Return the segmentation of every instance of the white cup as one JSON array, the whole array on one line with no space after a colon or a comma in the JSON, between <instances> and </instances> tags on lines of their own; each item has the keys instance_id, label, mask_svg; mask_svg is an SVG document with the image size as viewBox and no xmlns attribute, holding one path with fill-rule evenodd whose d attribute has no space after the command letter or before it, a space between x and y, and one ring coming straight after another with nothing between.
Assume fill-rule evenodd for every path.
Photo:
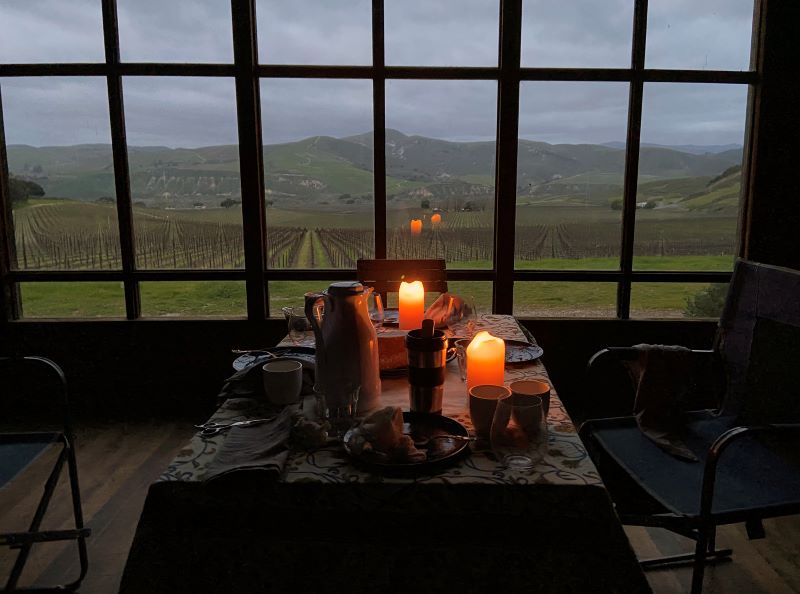
<instances>
[{"instance_id":1,"label":"white cup","mask_svg":"<svg viewBox=\"0 0 800 594\"><path fill-rule=\"evenodd\" d=\"M511 392L508 387L489 385L478 385L472 387L469 391L469 411L475 433L480 437L488 437L489 435L498 400L510 396Z\"/></svg>"},{"instance_id":2,"label":"white cup","mask_svg":"<svg viewBox=\"0 0 800 594\"><path fill-rule=\"evenodd\" d=\"M298 402L302 387L302 365L299 361L288 359L276 359L266 363L262 366L263 384L267 399L272 403L282 405Z\"/></svg>"},{"instance_id":3,"label":"white cup","mask_svg":"<svg viewBox=\"0 0 800 594\"><path fill-rule=\"evenodd\" d=\"M517 400L516 404L523 404L526 398L537 397L541 399L542 407L545 415L549 413L550 395L551 386L545 382L537 380L518 380L509 385L510 390Z\"/></svg>"}]
</instances>

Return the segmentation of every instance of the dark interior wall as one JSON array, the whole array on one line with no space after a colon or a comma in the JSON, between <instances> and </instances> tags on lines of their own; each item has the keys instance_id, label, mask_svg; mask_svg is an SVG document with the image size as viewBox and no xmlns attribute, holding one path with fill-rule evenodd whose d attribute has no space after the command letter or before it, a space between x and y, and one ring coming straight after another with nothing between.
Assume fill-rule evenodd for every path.
<instances>
[{"instance_id":1,"label":"dark interior wall","mask_svg":"<svg viewBox=\"0 0 800 594\"><path fill-rule=\"evenodd\" d=\"M204 321L68 322L21 322L6 325L0 345L0 354L41 354L52 358L63 366L70 382L71 393L78 412L85 417L125 419L147 417L180 418L201 418L213 410L216 396L224 379L231 374L232 347L256 348L273 345L285 335L287 326L281 321L273 320L260 324L245 321L210 320ZM561 320L530 320L525 322L545 351L544 359L555 385L571 412L580 417L583 402L592 392L583 385L585 365L592 354L604 346L628 345L643 341L668 344L682 344L695 348L710 348L716 325L712 322L676 322Z\"/></svg>"},{"instance_id":2,"label":"dark interior wall","mask_svg":"<svg viewBox=\"0 0 800 594\"><path fill-rule=\"evenodd\" d=\"M755 261L800 269L800 177L797 166L800 155L800 76L800 46L797 35L800 28L800 2L788 2L780 0L764 0L763 5L766 16L758 53L762 78L760 91L755 98L756 104L755 117L752 123L752 158L749 198L746 207L747 216L745 234L746 257Z\"/></svg>"}]
</instances>

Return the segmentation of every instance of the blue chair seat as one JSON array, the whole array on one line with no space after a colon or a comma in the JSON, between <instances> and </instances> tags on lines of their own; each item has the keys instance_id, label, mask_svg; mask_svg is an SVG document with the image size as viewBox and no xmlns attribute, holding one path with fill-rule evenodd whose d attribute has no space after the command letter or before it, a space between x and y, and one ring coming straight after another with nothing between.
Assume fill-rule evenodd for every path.
<instances>
[{"instance_id":1,"label":"blue chair seat","mask_svg":"<svg viewBox=\"0 0 800 594\"><path fill-rule=\"evenodd\" d=\"M634 417L625 417L587 421L580 432L595 442L601 451L595 455L608 455L651 496L669 511L688 517L698 517L700 513L700 500L705 462L709 446L723 433L734 425L731 417L720 417L708 412L691 413L683 440L698 458L699 462L682 461L663 451L640 431ZM800 497L800 448L796 442L791 444L767 442L761 438L747 437L734 443L726 450L719 463L711 513L722 521L745 517L748 510L757 510L759 518L782 514L789 508L796 507Z\"/></svg>"},{"instance_id":2,"label":"blue chair seat","mask_svg":"<svg viewBox=\"0 0 800 594\"><path fill-rule=\"evenodd\" d=\"M28 433L24 434L8 434L0 435L0 490L9 483L21 472L32 463L52 444L61 438L62 433Z\"/></svg>"}]
</instances>

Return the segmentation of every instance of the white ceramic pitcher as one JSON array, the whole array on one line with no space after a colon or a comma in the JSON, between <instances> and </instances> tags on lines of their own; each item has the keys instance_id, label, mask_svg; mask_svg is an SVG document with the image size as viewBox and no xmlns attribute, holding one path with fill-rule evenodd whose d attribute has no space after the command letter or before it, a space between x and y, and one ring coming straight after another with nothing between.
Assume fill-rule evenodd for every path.
<instances>
[{"instance_id":1,"label":"white ceramic pitcher","mask_svg":"<svg viewBox=\"0 0 800 594\"><path fill-rule=\"evenodd\" d=\"M316 341L316 383L323 391L329 406L346 406L350 388L357 383L361 386L358 403L358 412L362 413L379 407L381 386L379 371L378 344L376 331L370 319L368 308L368 299L373 289L354 281L332 283L323 293L306 293L305 298L305 312L314 332Z\"/></svg>"}]
</instances>

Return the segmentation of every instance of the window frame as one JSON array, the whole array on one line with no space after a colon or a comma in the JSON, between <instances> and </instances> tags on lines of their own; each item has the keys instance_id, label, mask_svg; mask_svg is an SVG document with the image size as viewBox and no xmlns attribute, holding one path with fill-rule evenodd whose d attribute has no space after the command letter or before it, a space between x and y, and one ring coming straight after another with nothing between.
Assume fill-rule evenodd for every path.
<instances>
[{"instance_id":1,"label":"window frame","mask_svg":"<svg viewBox=\"0 0 800 594\"><path fill-rule=\"evenodd\" d=\"M102 0L105 59L104 63L58 63L0 64L0 322L23 319L18 283L58 281L119 281L124 287L127 320L141 319L140 281L245 280L248 320L259 321L269 317L269 281L284 280L332 281L354 278L354 269L269 269L266 256L266 220L260 90L262 79L277 78L365 79L373 82L373 147L375 258L386 258L386 202L385 89L387 80L490 80L498 84L495 183L493 268L487 269L447 270L449 280L493 281L493 312L509 314L513 311L514 282L542 281L613 282L617 284L616 319L629 319L632 282L726 283L731 272L643 271L633 270L635 216L644 84L652 82L748 85L737 252L743 255L750 186L749 179L753 150L751 129L757 107L754 98L761 80L759 52L765 0L755 0L750 71L646 69L645 60L648 0L634 0L630 68L554 68L521 66L522 0L498 0L500 14L498 66L486 67L386 66L384 51L384 0L372 0L372 65L359 66L259 64L255 13L257 0L231 0L234 63L228 64L121 62L116 0ZM235 80L239 149L245 269L137 270L124 111L122 76L150 76L227 77ZM9 176L2 108L2 79L23 76L103 76L107 82L122 270L35 271L14 269L14 234L8 183ZM514 269L517 161L520 83L524 81L585 81L629 83L629 92L619 264L618 270L518 270Z\"/></svg>"}]
</instances>

